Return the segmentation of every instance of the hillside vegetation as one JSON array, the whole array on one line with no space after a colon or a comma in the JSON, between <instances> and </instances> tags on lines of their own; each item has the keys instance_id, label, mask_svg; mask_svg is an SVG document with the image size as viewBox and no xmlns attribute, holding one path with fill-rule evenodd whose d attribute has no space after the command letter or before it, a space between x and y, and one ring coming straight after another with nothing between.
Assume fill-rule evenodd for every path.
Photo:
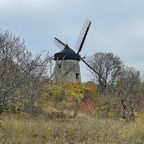
<instances>
[{"instance_id":1,"label":"hillside vegetation","mask_svg":"<svg viewBox=\"0 0 144 144\"><path fill-rule=\"evenodd\" d=\"M76 118L72 119L55 119L49 120L43 115L40 116L32 119L26 115L6 113L3 113L0 118L1 118L0 135L0 143L5 144L143 144L144 142L144 127L143 118L139 118L137 121L129 123L122 120L105 119L101 119L80 113L78 114Z\"/></svg>"},{"instance_id":2,"label":"hillside vegetation","mask_svg":"<svg viewBox=\"0 0 144 144\"><path fill-rule=\"evenodd\" d=\"M143 122L144 98L144 88L143 77L140 71L130 67L125 67L119 57L115 56L111 53L97 53L86 60L91 67L90 71L93 81L83 82L69 82L59 83L61 82L53 83L52 77L50 76L52 64L52 56L49 55L49 52L42 52L34 55L26 49L25 42L20 40L20 38L12 35L9 31L4 31L0 30L0 144L79 144L104 144L102 143L111 144L140 144L144 143L144 126Z\"/></svg>"},{"instance_id":3,"label":"hillside vegetation","mask_svg":"<svg viewBox=\"0 0 144 144\"><path fill-rule=\"evenodd\" d=\"M129 118L129 103L126 104L127 108L126 113L127 117L125 118L122 117L123 113L123 109L119 99L116 97L106 94L100 94L96 92L96 86L93 82L79 83L70 82L57 85L48 83L41 86L35 92L41 91L41 97L34 102L34 111L31 113L27 112L27 108L25 105L21 104L24 111L21 111L21 107L15 107L15 109L8 109L4 111L0 116L0 135L1 143L12 144L77 144L140 144L144 143L144 119L142 114L144 110L140 110L141 105L137 106L137 111L134 111L134 120L131 121ZM21 98L22 93L19 91L18 93Z\"/></svg>"}]
</instances>

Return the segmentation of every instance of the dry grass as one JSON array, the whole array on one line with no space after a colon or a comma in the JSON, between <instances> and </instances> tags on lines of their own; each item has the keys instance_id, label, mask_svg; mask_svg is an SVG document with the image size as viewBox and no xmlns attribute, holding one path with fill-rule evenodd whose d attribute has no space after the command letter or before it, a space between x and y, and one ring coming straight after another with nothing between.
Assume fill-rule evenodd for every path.
<instances>
[{"instance_id":1,"label":"dry grass","mask_svg":"<svg viewBox=\"0 0 144 144\"><path fill-rule=\"evenodd\" d=\"M0 134L0 144L143 144L144 142L144 125L142 121L143 120L131 123L128 123L124 121L120 120L116 121L117 120L107 119L100 119L91 117L87 115L81 114L76 117L77 118L71 119L58 119L46 120L45 117L40 117L34 118L32 119L24 115L18 114L10 114L6 113L1 115Z\"/></svg>"}]
</instances>

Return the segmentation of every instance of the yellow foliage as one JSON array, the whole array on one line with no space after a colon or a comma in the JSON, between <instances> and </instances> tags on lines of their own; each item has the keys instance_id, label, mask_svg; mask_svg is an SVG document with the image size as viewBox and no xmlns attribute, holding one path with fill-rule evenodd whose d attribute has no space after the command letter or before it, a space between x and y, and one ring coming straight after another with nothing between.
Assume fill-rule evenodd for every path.
<instances>
[{"instance_id":1,"label":"yellow foliage","mask_svg":"<svg viewBox=\"0 0 144 144\"><path fill-rule=\"evenodd\" d=\"M90 82L86 83L85 81L85 83L73 82L64 82L66 83L62 83L58 85L50 84L46 84L42 86L41 87L39 90L43 91L42 96L43 98L54 99L63 99L67 100L71 97L76 100L78 100L82 99L85 94L95 95L96 91L96 87L94 83Z\"/></svg>"},{"instance_id":2,"label":"yellow foliage","mask_svg":"<svg viewBox=\"0 0 144 144\"><path fill-rule=\"evenodd\" d=\"M114 117L114 113L112 112L108 112L108 116L110 117Z\"/></svg>"},{"instance_id":3,"label":"yellow foliage","mask_svg":"<svg viewBox=\"0 0 144 144\"><path fill-rule=\"evenodd\" d=\"M52 102L60 102L73 104L71 103L76 102L80 103L82 99L83 99L85 95L90 96L95 96L96 94L96 85L92 82L86 82L82 83L78 82L64 82L66 83L62 83L55 85L57 84L52 84L46 83L46 84L41 86L41 87L37 89L37 92L40 92L41 90L41 100L39 101L43 102L39 105L44 106L44 104L51 101Z\"/></svg>"},{"instance_id":4,"label":"yellow foliage","mask_svg":"<svg viewBox=\"0 0 144 144\"><path fill-rule=\"evenodd\" d=\"M34 106L37 107L38 107L38 103L36 102L34 102Z\"/></svg>"},{"instance_id":5,"label":"yellow foliage","mask_svg":"<svg viewBox=\"0 0 144 144\"><path fill-rule=\"evenodd\" d=\"M135 112L134 111L135 121L138 123L143 123L142 117L139 113Z\"/></svg>"}]
</instances>

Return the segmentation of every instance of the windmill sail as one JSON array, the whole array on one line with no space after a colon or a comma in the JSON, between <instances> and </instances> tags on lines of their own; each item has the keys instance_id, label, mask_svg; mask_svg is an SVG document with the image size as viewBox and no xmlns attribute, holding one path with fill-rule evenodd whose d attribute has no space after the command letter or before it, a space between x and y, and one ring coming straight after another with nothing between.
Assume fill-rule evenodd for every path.
<instances>
[{"instance_id":1,"label":"windmill sail","mask_svg":"<svg viewBox=\"0 0 144 144\"><path fill-rule=\"evenodd\" d=\"M62 50L64 49L65 45L64 43L57 38L55 36L54 43L55 45Z\"/></svg>"},{"instance_id":2,"label":"windmill sail","mask_svg":"<svg viewBox=\"0 0 144 144\"><path fill-rule=\"evenodd\" d=\"M58 70L61 66L62 62L63 62L65 58L64 56L62 60L57 66L56 64L53 72L52 74L51 72L50 79L51 80L52 79L54 75ZM58 63L58 58L57 61Z\"/></svg>"},{"instance_id":3,"label":"windmill sail","mask_svg":"<svg viewBox=\"0 0 144 144\"><path fill-rule=\"evenodd\" d=\"M79 53L80 52L82 48L87 35L89 29L91 24L91 20L90 22L88 19L86 19L81 31L75 46L76 49L78 49L78 53L77 51L78 55Z\"/></svg>"},{"instance_id":4,"label":"windmill sail","mask_svg":"<svg viewBox=\"0 0 144 144\"><path fill-rule=\"evenodd\" d=\"M80 59L92 70L97 74L97 71L90 65L82 58Z\"/></svg>"}]
</instances>

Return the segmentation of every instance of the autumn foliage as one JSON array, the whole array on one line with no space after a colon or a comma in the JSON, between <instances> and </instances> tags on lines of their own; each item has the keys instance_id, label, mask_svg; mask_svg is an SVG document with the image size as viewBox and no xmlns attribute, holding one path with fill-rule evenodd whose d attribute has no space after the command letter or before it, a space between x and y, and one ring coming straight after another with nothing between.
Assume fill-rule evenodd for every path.
<instances>
[{"instance_id":1,"label":"autumn foliage","mask_svg":"<svg viewBox=\"0 0 144 144\"><path fill-rule=\"evenodd\" d=\"M96 86L93 82L89 81L89 82L82 83L76 82L67 82L56 85L57 84L50 84L48 83L40 87L37 91L42 91L41 97L39 101L39 106L42 108L48 109L52 107L53 107L60 110L67 109L73 109L77 108L82 111L88 111L90 112L94 110L94 105L93 100L96 96Z\"/></svg>"},{"instance_id":2,"label":"autumn foliage","mask_svg":"<svg viewBox=\"0 0 144 144\"><path fill-rule=\"evenodd\" d=\"M85 99L85 101L81 103L80 102L79 108L81 111L88 112L93 112L95 110L93 101L89 98Z\"/></svg>"}]
</instances>

